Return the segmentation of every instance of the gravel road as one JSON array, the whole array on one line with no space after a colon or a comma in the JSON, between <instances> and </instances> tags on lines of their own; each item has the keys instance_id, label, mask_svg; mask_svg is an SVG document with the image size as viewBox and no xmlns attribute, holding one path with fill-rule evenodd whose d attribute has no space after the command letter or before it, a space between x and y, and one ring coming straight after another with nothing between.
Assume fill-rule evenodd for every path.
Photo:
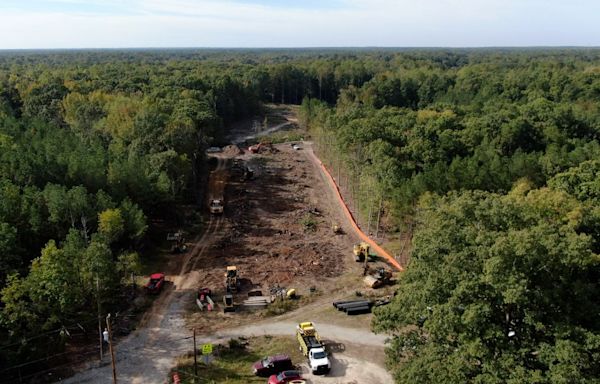
<instances>
[{"instance_id":1,"label":"gravel road","mask_svg":"<svg viewBox=\"0 0 600 384\"><path fill-rule=\"evenodd\" d=\"M123 383L164 383L167 374L174 364L175 358L193 349L191 335L191 331L185 328L181 303L191 299L188 292L175 292L174 298L165 316L161 320L158 328L141 328L116 346L116 356L118 380ZM332 372L326 377L307 376L311 383L357 383L382 384L393 382L390 376L381 366L339 353L334 353L332 359ZM235 337L247 337L265 335L293 335L297 323L287 322L267 322L239 328L206 337L197 337L197 343L219 343ZM351 343L356 346L362 345L376 347L383 347L385 336L373 334L367 330L340 327L335 325L319 323L317 325L321 334L338 343ZM109 360L105 358L102 364L92 364L84 371L61 382L68 383L112 383L112 375Z\"/></svg>"}]
</instances>

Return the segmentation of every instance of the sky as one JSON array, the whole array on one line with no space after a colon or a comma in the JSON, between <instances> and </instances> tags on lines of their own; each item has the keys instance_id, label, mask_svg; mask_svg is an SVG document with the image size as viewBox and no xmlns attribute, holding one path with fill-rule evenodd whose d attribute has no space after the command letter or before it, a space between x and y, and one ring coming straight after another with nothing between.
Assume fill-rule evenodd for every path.
<instances>
[{"instance_id":1,"label":"sky","mask_svg":"<svg viewBox=\"0 0 600 384\"><path fill-rule=\"evenodd\" d=\"M596 0L233 0L0 0L0 49L71 48L186 47L465 47L500 46L600 46L600 1Z\"/></svg>"}]
</instances>

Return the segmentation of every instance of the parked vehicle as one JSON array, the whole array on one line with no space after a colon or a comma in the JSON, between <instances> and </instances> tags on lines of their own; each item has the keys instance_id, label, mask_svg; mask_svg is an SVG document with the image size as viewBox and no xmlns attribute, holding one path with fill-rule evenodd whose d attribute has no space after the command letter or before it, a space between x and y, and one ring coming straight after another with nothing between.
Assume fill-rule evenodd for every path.
<instances>
[{"instance_id":1,"label":"parked vehicle","mask_svg":"<svg viewBox=\"0 0 600 384\"><path fill-rule=\"evenodd\" d=\"M155 273L150 276L149 280L144 287L148 293L152 293L157 294L161 291L164 285L165 279L165 275L162 273Z\"/></svg>"},{"instance_id":2,"label":"parked vehicle","mask_svg":"<svg viewBox=\"0 0 600 384\"><path fill-rule=\"evenodd\" d=\"M276 355L267 357L253 364L253 371L255 375L260 376L267 377L267 376L279 374L280 372L293 369L293 365L291 359L288 355Z\"/></svg>"},{"instance_id":3,"label":"parked vehicle","mask_svg":"<svg viewBox=\"0 0 600 384\"><path fill-rule=\"evenodd\" d=\"M289 371L284 371L278 374L279 375L271 375L268 381L268 384L282 384L289 383L295 380L301 380L302 378L301 376L301 372L294 370L287 370Z\"/></svg>"},{"instance_id":4,"label":"parked vehicle","mask_svg":"<svg viewBox=\"0 0 600 384\"><path fill-rule=\"evenodd\" d=\"M206 153L218 153L222 152L222 149L220 147L212 146L214 147L209 147L206 151Z\"/></svg>"},{"instance_id":5,"label":"parked vehicle","mask_svg":"<svg viewBox=\"0 0 600 384\"><path fill-rule=\"evenodd\" d=\"M198 292L196 300L197 305L201 311L202 310L206 309L208 311L212 311L214 308L214 302L211 297L212 293L210 289L208 288L203 288L198 291Z\"/></svg>"},{"instance_id":6,"label":"parked vehicle","mask_svg":"<svg viewBox=\"0 0 600 384\"><path fill-rule=\"evenodd\" d=\"M223 204L223 200L224 199L221 198L217 199L212 199L209 204L209 210L211 214L223 214L224 208Z\"/></svg>"},{"instance_id":7,"label":"parked vehicle","mask_svg":"<svg viewBox=\"0 0 600 384\"><path fill-rule=\"evenodd\" d=\"M296 333L297 339L300 345L300 348L303 353L308 359L309 366L313 374L328 373L331 367L328 356L320 337L312 322L303 322L298 325Z\"/></svg>"}]
</instances>

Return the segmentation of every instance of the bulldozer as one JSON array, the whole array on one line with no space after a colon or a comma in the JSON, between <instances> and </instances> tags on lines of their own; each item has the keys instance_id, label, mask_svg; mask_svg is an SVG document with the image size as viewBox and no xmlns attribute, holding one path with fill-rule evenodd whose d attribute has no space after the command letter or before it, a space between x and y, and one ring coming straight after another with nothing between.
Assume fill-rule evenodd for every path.
<instances>
[{"instance_id":1,"label":"bulldozer","mask_svg":"<svg viewBox=\"0 0 600 384\"><path fill-rule=\"evenodd\" d=\"M237 271L237 267L235 266L227 266L227 267L225 275L225 280L226 292L237 292L239 283L238 280Z\"/></svg>"},{"instance_id":2,"label":"bulldozer","mask_svg":"<svg viewBox=\"0 0 600 384\"><path fill-rule=\"evenodd\" d=\"M369 244L365 242L361 242L361 243L354 245L353 250L356 262L366 262L366 260L368 260L370 253L370 246Z\"/></svg>"}]
</instances>

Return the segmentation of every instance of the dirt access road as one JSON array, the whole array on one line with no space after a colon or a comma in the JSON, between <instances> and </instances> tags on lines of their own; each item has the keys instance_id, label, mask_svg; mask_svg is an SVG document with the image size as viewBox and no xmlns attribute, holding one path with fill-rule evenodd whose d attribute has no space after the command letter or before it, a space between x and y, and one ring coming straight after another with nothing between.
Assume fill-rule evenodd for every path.
<instances>
[{"instance_id":1,"label":"dirt access road","mask_svg":"<svg viewBox=\"0 0 600 384\"><path fill-rule=\"evenodd\" d=\"M206 333L198 337L198 342L216 342L230 337L269 333L293 335L295 322L290 322L289 314L283 317L267 319L252 327L239 326L249 322L259 323L260 318L245 313L225 314L220 310L209 313L191 313L195 294L201 283L214 289L218 301L226 264L237 264L243 279L265 289L274 284L307 288L316 281L320 292L329 292L319 305L330 307L329 294L342 294L349 289L342 284L355 284L358 278L345 280L342 276L349 270L354 274L361 269L351 261L348 251L355 240L352 236L331 236L332 221L343 223L343 216L320 172L309 146L297 152L288 145L280 145L267 153L259 155L225 153L218 155L216 168L210 175L208 195L220 188L225 194L226 209L224 216L209 216L204 231L190 246L191 251L178 259L167 278L173 283L156 301L138 329L116 345L117 374L121 383L163 383L176 358L192 349L191 326L201 327ZM392 379L381 366L381 359L369 363L361 354L366 348L370 348L368 355L381 354L384 338L354 327L336 327L322 320L318 324L321 333L337 343L346 343L346 350L333 355L333 373L325 378L313 378L312 383L390 383ZM92 363L83 371L64 382L71 383L111 383L112 375L109 361L106 357L102 364ZM250 182L242 182L229 171L234 160L254 168L256 179ZM314 230L306 231L302 222L309 219L315 223ZM298 311L300 317L304 308Z\"/></svg>"}]
</instances>

